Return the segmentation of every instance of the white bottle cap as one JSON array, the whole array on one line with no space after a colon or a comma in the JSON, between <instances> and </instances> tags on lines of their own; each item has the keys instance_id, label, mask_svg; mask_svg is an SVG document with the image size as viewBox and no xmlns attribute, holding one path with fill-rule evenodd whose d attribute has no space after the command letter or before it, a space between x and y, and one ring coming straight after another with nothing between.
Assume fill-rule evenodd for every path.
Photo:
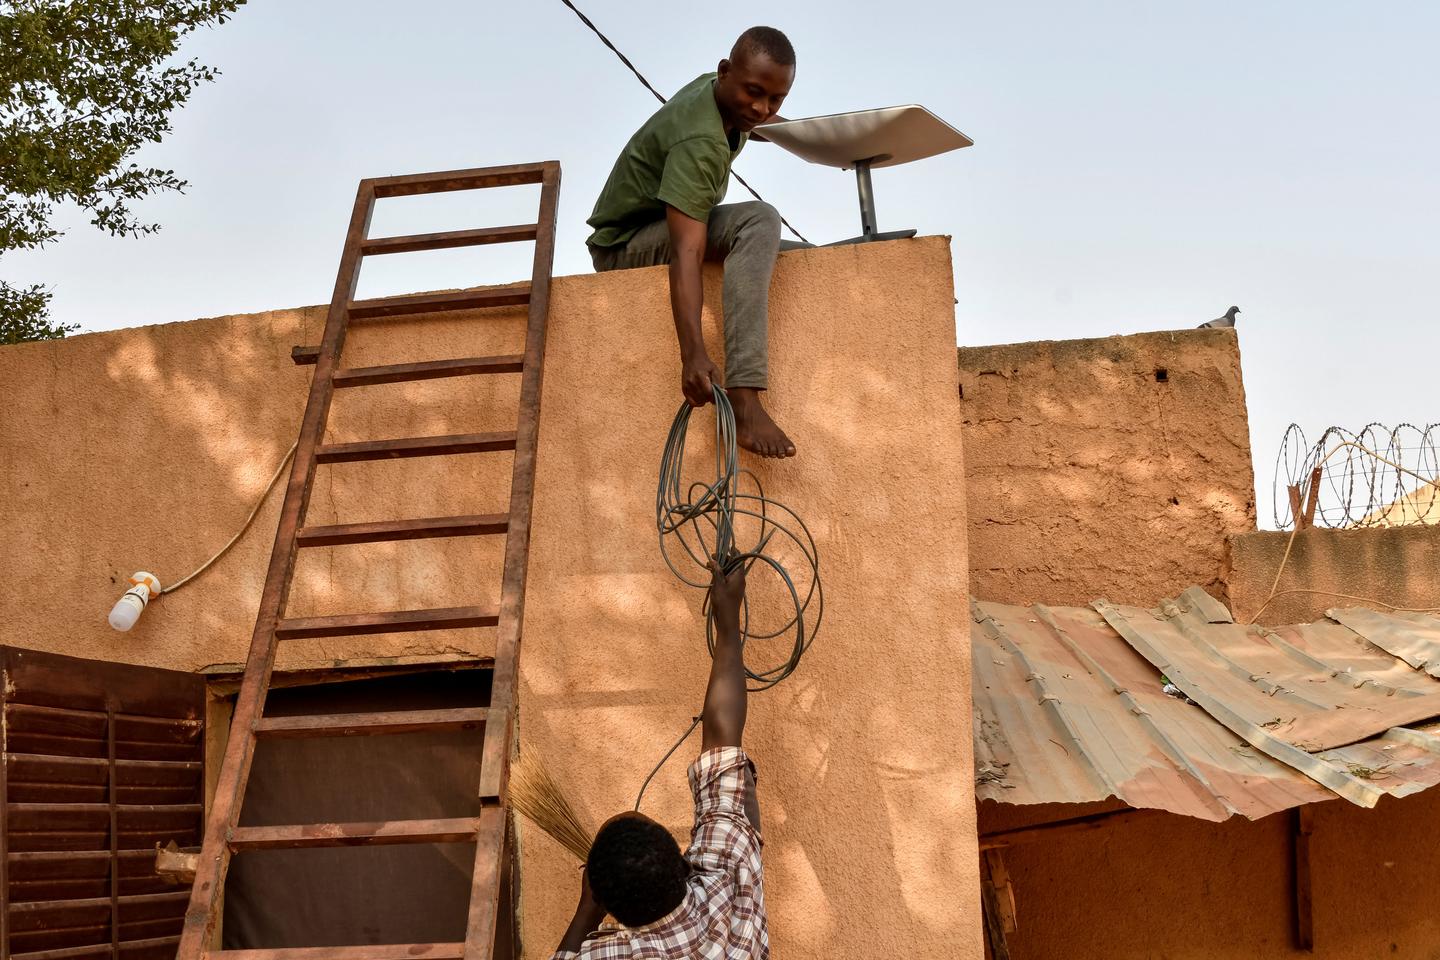
<instances>
[{"instance_id":1,"label":"white bottle cap","mask_svg":"<svg viewBox=\"0 0 1440 960\"><path fill-rule=\"evenodd\" d=\"M128 631L134 626L145 606L145 602L135 595L136 590L132 590L123 595L116 603L109 614L108 621L111 626L118 631Z\"/></svg>"},{"instance_id":2,"label":"white bottle cap","mask_svg":"<svg viewBox=\"0 0 1440 960\"><path fill-rule=\"evenodd\" d=\"M138 620L141 614L152 597L161 593L161 587L157 577L147 572L139 571L130 577L131 588L116 603L109 614L108 622L115 629L122 632L130 630Z\"/></svg>"}]
</instances>

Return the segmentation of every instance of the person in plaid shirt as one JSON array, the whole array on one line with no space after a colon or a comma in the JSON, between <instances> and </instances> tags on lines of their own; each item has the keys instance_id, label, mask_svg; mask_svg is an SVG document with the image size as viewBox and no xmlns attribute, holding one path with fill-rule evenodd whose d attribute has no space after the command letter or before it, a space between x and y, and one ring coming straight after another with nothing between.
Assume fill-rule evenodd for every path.
<instances>
[{"instance_id":1,"label":"person in plaid shirt","mask_svg":"<svg viewBox=\"0 0 1440 960\"><path fill-rule=\"evenodd\" d=\"M712 560L710 602L716 637L702 720L702 751L687 773L696 808L691 843L684 854L665 827L638 812L620 813L606 822L597 833L582 878L579 906L553 960L617 960L702 957L708 960L767 960L769 948L762 884L762 844L754 765L740 745L748 707L738 615L746 590L743 564L727 575ZM609 913L618 924L601 923Z\"/></svg>"}]
</instances>

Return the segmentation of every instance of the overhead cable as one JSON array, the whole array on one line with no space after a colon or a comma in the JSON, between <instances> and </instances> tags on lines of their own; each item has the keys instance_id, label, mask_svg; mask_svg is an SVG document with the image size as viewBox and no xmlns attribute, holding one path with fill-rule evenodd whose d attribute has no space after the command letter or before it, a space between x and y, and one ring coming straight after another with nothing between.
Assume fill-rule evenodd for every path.
<instances>
[{"instance_id":1,"label":"overhead cable","mask_svg":"<svg viewBox=\"0 0 1440 960\"><path fill-rule=\"evenodd\" d=\"M604 35L594 23L569 0L560 0L563 4L573 11L577 16L620 60L655 98L663 104L667 102L667 98L660 94L639 71L625 54L619 50L609 38ZM739 174L732 169L731 174L757 201L766 202ZM780 214L781 223L795 236L803 242L809 243L808 239L797 230Z\"/></svg>"}]
</instances>

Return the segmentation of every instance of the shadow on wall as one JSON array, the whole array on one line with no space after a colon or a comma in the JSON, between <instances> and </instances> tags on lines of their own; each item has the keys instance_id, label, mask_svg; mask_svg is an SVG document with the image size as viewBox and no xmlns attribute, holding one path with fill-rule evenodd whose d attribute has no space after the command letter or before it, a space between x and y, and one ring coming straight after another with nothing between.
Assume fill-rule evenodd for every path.
<instances>
[{"instance_id":1,"label":"shadow on wall","mask_svg":"<svg viewBox=\"0 0 1440 960\"><path fill-rule=\"evenodd\" d=\"M1146 606L1198 583L1223 600L1227 537L1256 528L1247 416L1237 340L1232 330L1189 330L1097 339L960 348L959 353L971 562L970 593L984 600L1009 603L1087 604L1098 597Z\"/></svg>"},{"instance_id":2,"label":"shadow on wall","mask_svg":"<svg viewBox=\"0 0 1440 960\"><path fill-rule=\"evenodd\" d=\"M288 357L291 345L319 342L327 307L311 307L85 335L54 343L18 345L0 350L0 373L16 406L33 412L0 425L0 446L16 454L5 461L4 489L18 519L0 534L7 555L25 558L26 569L43 572L48 589L10 600L16 643L75 655L185 669L245 660L286 482L283 477L248 532L224 559L182 590L154 602L131 633L115 633L104 617L134 570L149 569L166 585L197 568L235 534L298 433L313 367L296 367ZM301 615L485 603L498 595L500 537L316 548L301 552L288 613ZM308 520L323 523L506 511L512 458L507 454L319 466ZM518 401L518 374L337 391L326 437L330 442L512 429ZM357 365L515 352L523 339L523 314L510 310L352 326L343 363ZM493 649L493 630L388 637L309 640L284 645L280 662L440 652L483 654Z\"/></svg>"},{"instance_id":3,"label":"shadow on wall","mask_svg":"<svg viewBox=\"0 0 1440 960\"><path fill-rule=\"evenodd\" d=\"M856 888L864 889L865 914L903 926L916 924L940 930L965 918L972 907L953 886L956 836L916 822L915 811L939 804L935 788L953 778L954 768L940 759L928 763L913 754L887 761L910 736L898 711L879 705L859 711L836 697L832 684L806 676L802 674L753 699L746 747L757 761L770 921L782 944L830 944L856 936ZM696 699L677 699L673 686L579 689L557 698L537 696L528 684L523 687L526 743L542 744L547 757L566 757L555 779L590 828L632 806L645 775L684 732L703 697L703 640L689 662L674 668L699 678ZM527 910L547 905L548 918L526 921L527 956L546 957L568 918L563 904L579 894L571 856L531 824L520 823L527 859ZM645 793L642 810L663 822L683 849L690 840L691 804L685 772L701 748L698 729L661 769ZM615 617L604 630L642 632L650 628L649 618ZM887 940L886 921L877 921L865 941L879 950ZM616 756L632 744L640 746L640 755ZM857 723L836 724L836 715L853 715ZM901 932L893 945L901 947L912 939ZM550 720L563 712L563 725Z\"/></svg>"},{"instance_id":4,"label":"shadow on wall","mask_svg":"<svg viewBox=\"0 0 1440 960\"><path fill-rule=\"evenodd\" d=\"M963 506L955 480L963 471L958 440L952 294L943 240L873 245L873 249L790 252L780 258L771 300L771 386L766 402L797 444L799 456L783 463L748 461L768 493L803 516L817 542L826 592L826 620L795 675L751 700L745 743L757 762L766 840L767 900L775 949L793 957L834 956L842 944L909 955L978 955L969 743L945 718L966 713L968 678L964 605ZM676 581L662 561L653 522L659 455L679 401L665 275L659 269L606 274L557 290L547 367L536 506L531 582L548 585L528 600L521 692L521 735L594 823L633 805L639 785L700 708L708 669L698 591ZM523 843L524 935L528 956L545 957L563 932L576 896L575 866L559 847L528 829ZM684 769L698 752L698 738L678 750L648 789L643 809L686 838L692 813ZM710 469L711 410L692 418L686 468L697 479ZM571 394L601 371L606 389L577 401ZM719 273L708 270L707 305L719 302Z\"/></svg>"},{"instance_id":5,"label":"shadow on wall","mask_svg":"<svg viewBox=\"0 0 1440 960\"><path fill-rule=\"evenodd\" d=\"M970 737L951 728L968 713L965 528L951 269L944 237L783 254L772 286L770 407L801 449L795 461L754 466L768 491L807 520L818 544L826 587L827 621L796 676L753 701L746 737L760 767L772 939L787 958L828 957L860 943L894 955L980 957ZM158 602L131 634L113 634L103 621L125 575L147 567L166 580L202 561L233 533L296 433L310 371L290 366L289 346L318 340L320 308L133 330L0 351L0 370L33 418L7 420L0 442L24 454L6 466L6 493L25 506L23 526L0 531L0 549L60 575L56 589L9 600L16 644L185 669L244 659L276 519L278 496L232 555L186 590ZM641 780L699 708L707 670L696 591L677 583L660 560L652 514L659 453L677 405L674 335L663 268L557 279L552 294L521 679L520 735L539 750L559 782L595 817L630 806ZM490 596L500 572L481 569L494 545L435 543L441 553L336 548L304 558L291 613L392 608ZM312 523L486 511L507 488L509 460L480 455L451 460L443 471L424 461L339 467L316 486ZM435 383L364 397L366 407L335 406L335 439L388 438L430 431L497 428L515 409L500 378L467 378L465 395L443 394ZM373 345L355 334L347 365L510 353L504 329L519 313L372 328ZM525 846L523 910L531 952L553 947L574 906L575 866L531 835ZM396 656L434 642L483 655L488 635L449 639L418 635L286 644L287 657ZM690 816L681 755L656 781L645 808L680 830ZM720 303L719 271L706 271L708 303Z\"/></svg>"},{"instance_id":6,"label":"shadow on wall","mask_svg":"<svg viewBox=\"0 0 1440 960\"><path fill-rule=\"evenodd\" d=\"M205 575L231 581L222 591L207 591L205 578L174 597L156 601L131 634L114 633L104 616L134 570L149 569L168 584L196 567L233 534L261 492L297 431L308 369L282 367L281 343L310 339L324 312L312 308L90 335L0 349L0 373L16 405L34 412L29 418L8 418L0 429L0 444L8 451L5 486L18 522L6 525L7 555L25 558L27 568L44 571L49 589L27 596L11 617L19 644L91 657L189 669L209 661L213 649L239 645L253 623L254 606L243 599L258 596L269 539L278 515L278 502L268 505L227 563Z\"/></svg>"},{"instance_id":7,"label":"shadow on wall","mask_svg":"<svg viewBox=\"0 0 1440 960\"><path fill-rule=\"evenodd\" d=\"M1383 608L1391 604L1413 609L1440 609L1440 587L1434 572L1440 565L1440 526L1424 524L1392 528L1340 529L1309 528L1292 536L1292 531L1254 531L1235 537L1231 543L1230 593L1237 618L1244 623L1261 611L1260 622L1271 624L1302 623L1325 618L1327 610L1337 607L1364 606ZM1273 601L1265 607L1272 586L1277 590Z\"/></svg>"}]
</instances>

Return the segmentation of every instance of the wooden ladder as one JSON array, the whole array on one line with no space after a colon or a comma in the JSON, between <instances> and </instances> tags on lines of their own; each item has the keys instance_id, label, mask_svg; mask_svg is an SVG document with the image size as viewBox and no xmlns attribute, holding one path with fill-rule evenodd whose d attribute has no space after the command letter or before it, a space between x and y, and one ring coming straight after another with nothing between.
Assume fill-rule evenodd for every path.
<instances>
[{"instance_id":1,"label":"wooden ladder","mask_svg":"<svg viewBox=\"0 0 1440 960\"><path fill-rule=\"evenodd\" d=\"M506 800L527 567L533 487L560 167L551 162L364 180L360 182L320 347L293 351L297 363L314 362L315 368L245 669L178 948L178 960L387 960L489 960L500 920L501 868L509 853ZM222 906L224 883L232 855L242 850L473 841L477 844L465 942L228 951L211 948ZM478 816L459 819L241 827L238 823L257 739L268 737L316 737L454 729L484 723ZM263 711L279 640L461 628L498 627L490 708L266 719ZM461 607L287 619L284 615L298 548L417 538L494 535L507 536L499 608ZM319 526L304 526L316 464L514 450L509 513ZM501 372L521 372L519 411L515 432L419 437L336 444L322 442L334 389ZM528 303L525 354L355 368L338 366L350 321ZM353 301L361 257L533 239L535 244L531 283L503 288ZM366 236L376 199L534 183L541 184L539 218L535 224L380 238Z\"/></svg>"}]
</instances>

